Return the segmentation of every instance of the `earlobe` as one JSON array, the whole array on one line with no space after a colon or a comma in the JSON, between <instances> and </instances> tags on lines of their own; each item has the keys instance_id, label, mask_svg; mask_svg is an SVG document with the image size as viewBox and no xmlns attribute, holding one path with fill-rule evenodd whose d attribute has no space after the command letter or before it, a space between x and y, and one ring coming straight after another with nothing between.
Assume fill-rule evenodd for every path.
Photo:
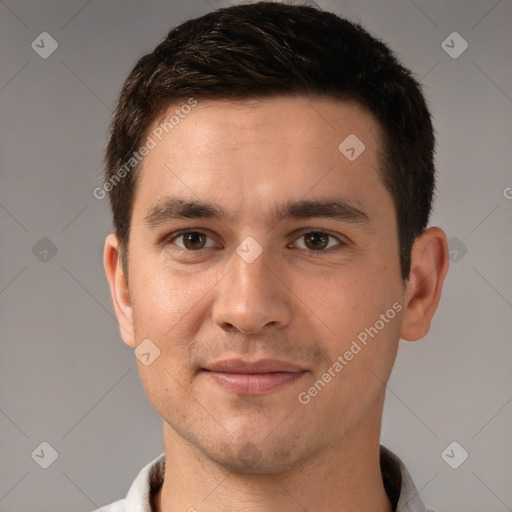
<instances>
[{"instance_id":1,"label":"earlobe","mask_svg":"<svg viewBox=\"0 0 512 512\"><path fill-rule=\"evenodd\" d=\"M439 303L445 278L449 265L449 257L446 234L439 227L429 227L417 238L413 247L410 276L407 285L405 301L405 311L402 324L401 338L408 341L415 341L423 337L428 333L431 321Z\"/></svg>"},{"instance_id":2,"label":"earlobe","mask_svg":"<svg viewBox=\"0 0 512 512\"><path fill-rule=\"evenodd\" d=\"M120 334L124 342L130 347L135 348L135 340L133 324L133 308L131 303L129 294L128 281L125 275L121 261L119 242L115 234L111 233L106 238L104 248L103 261L106 275L109 285L114 308L120 330Z\"/></svg>"}]
</instances>

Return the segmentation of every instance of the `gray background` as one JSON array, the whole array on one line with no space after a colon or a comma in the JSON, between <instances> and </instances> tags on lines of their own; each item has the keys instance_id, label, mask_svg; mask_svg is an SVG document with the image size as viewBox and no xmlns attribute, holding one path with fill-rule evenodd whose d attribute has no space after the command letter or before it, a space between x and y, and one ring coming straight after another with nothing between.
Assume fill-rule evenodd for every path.
<instances>
[{"instance_id":1,"label":"gray background","mask_svg":"<svg viewBox=\"0 0 512 512\"><path fill-rule=\"evenodd\" d=\"M160 419L148 402L138 378L133 352L120 340L101 260L104 236L111 230L107 200L96 200L91 193L98 184L108 121L121 85L138 58L154 48L171 26L229 3L212 1L44 1L0 0L0 106L1 112L0 265L1 356L0 361L0 512L89 510L123 497L140 468L163 451ZM354 1L318 2L323 7L357 21L389 44L424 84L438 132L439 191L431 224L442 226L451 240L452 262L441 303L428 336L418 343L403 342L389 386L381 441L404 459L425 502L439 511L495 512L512 510L511 382L512 226L512 184L512 1ZM440 453L455 440L470 454L458 470L447 466ZM58 42L58 48L47 60L40 57L30 45L45 30ZM30 455L45 440L58 452L58 458L46 471ZM467 50L455 60L440 45L455 30L470 44ZM38 242L43 236L51 240L58 252L45 254L49 241Z\"/></svg>"}]
</instances>

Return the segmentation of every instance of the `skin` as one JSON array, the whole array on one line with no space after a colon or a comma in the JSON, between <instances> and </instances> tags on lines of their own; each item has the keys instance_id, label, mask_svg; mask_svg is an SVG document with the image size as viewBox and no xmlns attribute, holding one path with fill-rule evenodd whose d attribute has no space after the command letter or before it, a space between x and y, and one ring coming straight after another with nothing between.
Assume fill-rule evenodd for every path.
<instances>
[{"instance_id":1,"label":"skin","mask_svg":"<svg viewBox=\"0 0 512 512\"><path fill-rule=\"evenodd\" d=\"M145 157L135 195L130 234L128 274L122 270L118 240L113 233L105 239L104 262L122 338L133 349L148 337L162 352L148 367L138 361L139 373L148 398L162 419L167 464L164 484L154 501L155 511L170 512L192 510L213 512L258 511L388 511L392 508L383 486L379 465L379 443L385 388L394 362L400 338L413 341L426 335L438 304L448 266L446 233L436 227L427 228L413 246L411 276L404 285L400 275L397 229L393 199L378 176L380 129L372 115L356 104L322 98L278 97L250 102L202 101ZM298 380L262 395L251 395L225 390L201 370L206 364L228 357L238 357L252 361L268 357L292 362L306 371ZM268 218L274 209L288 200L342 199L366 213L370 222L363 224L330 218L288 218L277 222ZM152 229L143 221L150 208L167 196L204 201L222 206L231 217L222 220L214 218L172 219ZM298 393L307 391L350 346L360 332L374 324L396 302L403 307L322 390L305 405L298 401ZM340 142L353 132L365 145L365 151L352 163L337 149ZM237 246L250 235L263 247L260 256L249 264L236 252ZM174 233L188 228L206 234L192 245ZM298 232L302 229L334 235L320 240Z\"/></svg>"}]
</instances>

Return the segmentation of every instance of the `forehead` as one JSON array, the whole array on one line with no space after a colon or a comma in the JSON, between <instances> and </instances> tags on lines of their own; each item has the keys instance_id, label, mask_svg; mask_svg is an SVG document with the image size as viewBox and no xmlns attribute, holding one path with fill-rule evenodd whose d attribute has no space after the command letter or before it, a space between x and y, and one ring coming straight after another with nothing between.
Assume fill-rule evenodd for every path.
<instances>
[{"instance_id":1,"label":"forehead","mask_svg":"<svg viewBox=\"0 0 512 512\"><path fill-rule=\"evenodd\" d=\"M309 99L300 97L277 97L252 101L238 101L210 100L200 102L192 108L180 110L180 104L171 107L149 127L146 136L153 140L154 146L143 159L135 196L134 215L144 216L145 210L164 196L172 195L189 199L203 199L224 204L255 206L273 208L275 202L300 199L310 195L331 195L337 190L355 204L362 204L364 197L387 194L379 176L380 128L376 120L366 109L355 103L322 98Z\"/></svg>"}]
</instances>

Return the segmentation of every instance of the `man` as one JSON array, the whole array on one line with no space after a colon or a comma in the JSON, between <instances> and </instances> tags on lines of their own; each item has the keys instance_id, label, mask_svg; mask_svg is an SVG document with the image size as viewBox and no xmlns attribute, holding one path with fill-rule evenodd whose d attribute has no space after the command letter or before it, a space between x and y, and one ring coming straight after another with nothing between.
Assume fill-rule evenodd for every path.
<instances>
[{"instance_id":1,"label":"man","mask_svg":"<svg viewBox=\"0 0 512 512\"><path fill-rule=\"evenodd\" d=\"M163 420L164 453L142 470L125 498L101 510L173 512L296 511L427 511L400 459L379 444L385 387L393 366L400 338L413 341L425 336L439 301L448 265L446 236L439 227L427 227L435 185L433 125L419 85L384 45L355 24L315 8L262 2L221 9L176 27L152 53L140 59L124 85L111 126L103 190L110 193L115 232L105 239L104 264L123 341L135 350L146 395Z\"/></svg>"}]
</instances>

